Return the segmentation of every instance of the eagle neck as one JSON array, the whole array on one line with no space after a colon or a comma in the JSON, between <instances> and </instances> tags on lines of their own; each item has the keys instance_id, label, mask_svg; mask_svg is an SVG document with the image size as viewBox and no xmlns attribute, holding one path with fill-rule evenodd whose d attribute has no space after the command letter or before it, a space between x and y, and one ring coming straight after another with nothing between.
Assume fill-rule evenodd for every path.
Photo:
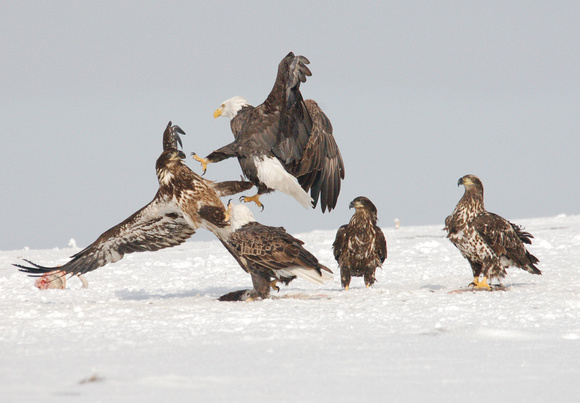
<instances>
[{"instance_id":1,"label":"eagle neck","mask_svg":"<svg viewBox=\"0 0 580 403\"><path fill-rule=\"evenodd\" d=\"M473 189L469 189L471 190L466 190L464 195L460 201L457 206L457 211L462 211L467 214L470 218L484 211L485 211L483 199L483 192Z\"/></svg>"},{"instance_id":2,"label":"eagle neck","mask_svg":"<svg viewBox=\"0 0 580 403\"><path fill-rule=\"evenodd\" d=\"M377 217L369 212L365 210L357 210L353 216L351 217L350 224L353 225L362 225L369 224L376 225L377 219Z\"/></svg>"},{"instance_id":3,"label":"eagle neck","mask_svg":"<svg viewBox=\"0 0 580 403\"><path fill-rule=\"evenodd\" d=\"M183 164L180 162L172 164L165 164L157 167L156 171L160 188L159 191L163 192L173 187L175 182L179 181L178 177L183 168Z\"/></svg>"}]
</instances>

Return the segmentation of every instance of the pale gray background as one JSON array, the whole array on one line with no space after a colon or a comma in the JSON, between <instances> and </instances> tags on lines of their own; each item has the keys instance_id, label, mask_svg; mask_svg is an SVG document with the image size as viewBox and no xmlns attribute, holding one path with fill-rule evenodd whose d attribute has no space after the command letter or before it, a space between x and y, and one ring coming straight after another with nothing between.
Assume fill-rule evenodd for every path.
<instances>
[{"instance_id":1,"label":"pale gray background","mask_svg":"<svg viewBox=\"0 0 580 403\"><path fill-rule=\"evenodd\" d=\"M510 219L580 213L579 127L580 123L580 1L488 1L426 2L397 1L365 2L260 1L182 2L94 2L38 1L0 2L0 160L2 164L0 208L0 249L66 247L72 236L82 247L150 201L158 188L153 164L161 151L161 134L169 119L185 129L184 150L205 155L232 140L228 120L212 118L212 113L223 100L240 94L256 105L263 101L273 85L278 62L290 51L309 57L313 75L302 87L303 96L317 100L333 123L335 135L345 160L347 175L336 212L305 211L298 203L283 194L263 196L266 211L255 215L264 224L285 226L291 233L336 228L350 219L349 202L358 195L370 196L379 209L380 225L391 227L396 216L403 225L442 224L463 193L456 186L457 178L468 173L478 174L486 187L486 208ZM209 166L209 179L239 178L240 170L236 160ZM192 239L211 240L212 235L201 229ZM190 160L190 166L199 173L199 165Z\"/></svg>"}]
</instances>

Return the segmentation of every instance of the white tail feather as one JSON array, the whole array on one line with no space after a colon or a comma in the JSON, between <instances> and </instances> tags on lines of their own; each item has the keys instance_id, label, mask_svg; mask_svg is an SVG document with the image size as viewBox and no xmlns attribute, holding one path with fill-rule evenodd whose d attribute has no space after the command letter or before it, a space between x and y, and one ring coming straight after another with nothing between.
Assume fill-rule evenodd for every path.
<instances>
[{"instance_id":1,"label":"white tail feather","mask_svg":"<svg viewBox=\"0 0 580 403\"><path fill-rule=\"evenodd\" d=\"M261 158L255 157L255 163L257 168L259 180L265 184L268 188L283 192L284 193L295 198L303 206L308 209L313 207L313 199L302 188L295 177L288 173L277 158Z\"/></svg>"},{"instance_id":2,"label":"white tail feather","mask_svg":"<svg viewBox=\"0 0 580 403\"><path fill-rule=\"evenodd\" d=\"M282 269L274 271L278 277L288 277L295 276L309 281L316 284L322 284L329 281L333 280L332 274L328 272L323 270L321 271L322 275L319 274L316 270L303 268L304 267L292 267L290 268Z\"/></svg>"}]
</instances>

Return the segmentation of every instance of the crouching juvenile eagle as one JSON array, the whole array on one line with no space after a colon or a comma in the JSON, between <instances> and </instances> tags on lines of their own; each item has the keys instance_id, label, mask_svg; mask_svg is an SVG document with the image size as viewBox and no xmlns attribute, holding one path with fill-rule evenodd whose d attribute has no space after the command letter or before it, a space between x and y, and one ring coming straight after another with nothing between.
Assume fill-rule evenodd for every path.
<instances>
[{"instance_id":1,"label":"crouching juvenile eagle","mask_svg":"<svg viewBox=\"0 0 580 403\"><path fill-rule=\"evenodd\" d=\"M316 257L303 247L304 242L290 235L281 227L266 226L256 222L250 210L244 205L233 205L230 201L228 209L232 232L226 237L219 237L223 244L246 272L250 274L254 288L250 290L243 290L232 292L220 297L220 301L228 301L253 300L259 298L267 298L270 293L270 288L279 289L275 284L279 281L287 285L294 279L298 277L320 284L332 279L332 271L318 261Z\"/></svg>"},{"instance_id":2,"label":"crouching juvenile eagle","mask_svg":"<svg viewBox=\"0 0 580 403\"><path fill-rule=\"evenodd\" d=\"M458 185L464 185L466 191L452 213L445 221L445 229L451 242L455 245L471 265L474 279L470 285L478 288L492 290L487 281L496 278L500 280L506 276L506 267L515 266L527 271L532 274L542 274L536 266L539 260L528 252L524 244L531 244L532 235L516 225L493 213L486 211L484 207L482 182L475 175L467 175L459 179Z\"/></svg>"},{"instance_id":3,"label":"crouching juvenile eagle","mask_svg":"<svg viewBox=\"0 0 580 403\"><path fill-rule=\"evenodd\" d=\"M204 172L208 164L218 162L231 157L237 157L244 174L259 190L255 196L242 198L247 202L253 201L261 208L260 195L276 190L283 192L293 197L306 208L315 207L319 200L323 212L330 211L335 207L345 173L342 157L333 135L331 122L314 100L303 100L299 87L311 73L306 65L310 62L303 56L295 56L291 51L279 64L275 83L266 100L260 106L252 107L243 97L234 97L225 101L214 113L214 117L222 116L231 119L231 129L235 138L233 142L211 153L205 158L200 158L193 153L194 158L201 162Z\"/></svg>"},{"instance_id":4,"label":"crouching juvenile eagle","mask_svg":"<svg viewBox=\"0 0 580 403\"><path fill-rule=\"evenodd\" d=\"M387 246L385 237L381 229L377 225L377 208L367 197L361 196L356 198L350 203L349 208L355 208L355 212L348 224L341 226L337 232L333 247L334 256L337 261L341 271L341 281L342 287L348 290L352 276L363 276L366 287L372 286L376 280L375 273L377 267L381 267L387 256Z\"/></svg>"},{"instance_id":5,"label":"crouching juvenile eagle","mask_svg":"<svg viewBox=\"0 0 580 403\"><path fill-rule=\"evenodd\" d=\"M253 185L249 182L227 182L215 183L204 179L189 169L182 161L186 156L183 152L177 149L177 143L182 144L178 134L185 134L179 127L169 122L163 136L163 144L164 150L156 162L156 169L159 185L157 193L152 201L122 222L100 235L95 242L73 256L69 262L57 267L45 267L26 260L32 266L16 265L22 271L35 276L41 276L46 273L54 273L61 277L67 275L81 275L110 263L117 262L127 253L157 250L178 245L184 242L201 226L217 234L230 232L224 206L218 196L228 196L248 189ZM199 213L202 208L205 212L202 218Z\"/></svg>"}]
</instances>

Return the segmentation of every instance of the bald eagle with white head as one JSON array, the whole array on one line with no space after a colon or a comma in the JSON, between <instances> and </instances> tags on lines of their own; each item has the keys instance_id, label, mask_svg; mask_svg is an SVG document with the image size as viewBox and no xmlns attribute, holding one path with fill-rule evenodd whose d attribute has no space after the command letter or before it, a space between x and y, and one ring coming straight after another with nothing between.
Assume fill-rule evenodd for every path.
<instances>
[{"instance_id":1,"label":"bald eagle with white head","mask_svg":"<svg viewBox=\"0 0 580 403\"><path fill-rule=\"evenodd\" d=\"M67 275L80 275L120 260L126 253L153 251L178 245L184 242L195 233L198 228L205 228L217 234L225 234L229 232L229 224L226 211L219 197L232 195L248 189L253 185L245 181L231 181L216 183L201 177L184 164L185 154L177 148L177 143L181 144L179 134L185 134L180 127L169 122L163 136L163 151L156 162L156 172L159 184L158 190L152 201L123 221L103 233L89 246L72 256L71 260L61 266L53 267L45 267L26 260L30 266L15 264L22 271L38 277L48 273L61 278Z\"/></svg>"},{"instance_id":2,"label":"bald eagle with white head","mask_svg":"<svg viewBox=\"0 0 580 403\"><path fill-rule=\"evenodd\" d=\"M540 261L526 249L525 244L531 244L532 235L516 225L493 213L486 211L484 207L483 194L484 190L481 180L474 175L466 175L458 180L458 186L463 185L465 189L464 195L459 201L451 215L446 218L445 223L448 238L459 250L463 257L467 259L471 266L474 279L470 286L479 289L492 290L490 283L494 277L500 280L506 276L506 268L513 266L518 267L532 274L540 275L541 271L535 266ZM503 288L500 283L499 288Z\"/></svg>"},{"instance_id":3,"label":"bald eagle with white head","mask_svg":"<svg viewBox=\"0 0 580 403\"><path fill-rule=\"evenodd\" d=\"M363 277L366 287L372 286L376 280L375 275L377 267L381 267L387 257L387 246L384 234L377 224L377 209L368 197L359 196L350 203L349 208L354 208L355 212L348 224L341 226L337 232L333 246L333 253L341 271L341 283L345 291L349 289L352 276Z\"/></svg>"},{"instance_id":4,"label":"bald eagle with white head","mask_svg":"<svg viewBox=\"0 0 580 403\"><path fill-rule=\"evenodd\" d=\"M273 88L265 101L257 107L251 106L244 98L237 96L224 101L214 114L215 118L222 116L230 119L231 129L235 138L233 142L213 152L203 159L193 154L196 160L200 161L205 172L207 164L218 162L231 157L237 157L243 173L258 189L257 194L251 197L242 198L245 202L254 201L258 206L262 207L259 197L263 194L277 190L292 196L302 205L307 208L315 207L319 201L323 212L335 208L345 174L344 164L339 149L333 136L333 130L329 119L314 100L303 100L299 87L311 73L307 66L310 62L303 56L296 56L291 52L279 63L277 76Z\"/></svg>"},{"instance_id":5,"label":"bald eagle with white head","mask_svg":"<svg viewBox=\"0 0 580 403\"><path fill-rule=\"evenodd\" d=\"M244 271L250 274L254 289L235 291L221 296L220 301L248 301L269 298L271 288L278 290L277 281L287 285L298 276L313 283L320 284L332 280L332 271L320 263L316 257L303 247L304 242L287 233L283 227L275 227L263 225L257 222L248 207L240 204L234 205L230 202L228 206L229 217L231 225L231 233L224 237L218 236L226 248L237 261Z\"/></svg>"}]
</instances>

